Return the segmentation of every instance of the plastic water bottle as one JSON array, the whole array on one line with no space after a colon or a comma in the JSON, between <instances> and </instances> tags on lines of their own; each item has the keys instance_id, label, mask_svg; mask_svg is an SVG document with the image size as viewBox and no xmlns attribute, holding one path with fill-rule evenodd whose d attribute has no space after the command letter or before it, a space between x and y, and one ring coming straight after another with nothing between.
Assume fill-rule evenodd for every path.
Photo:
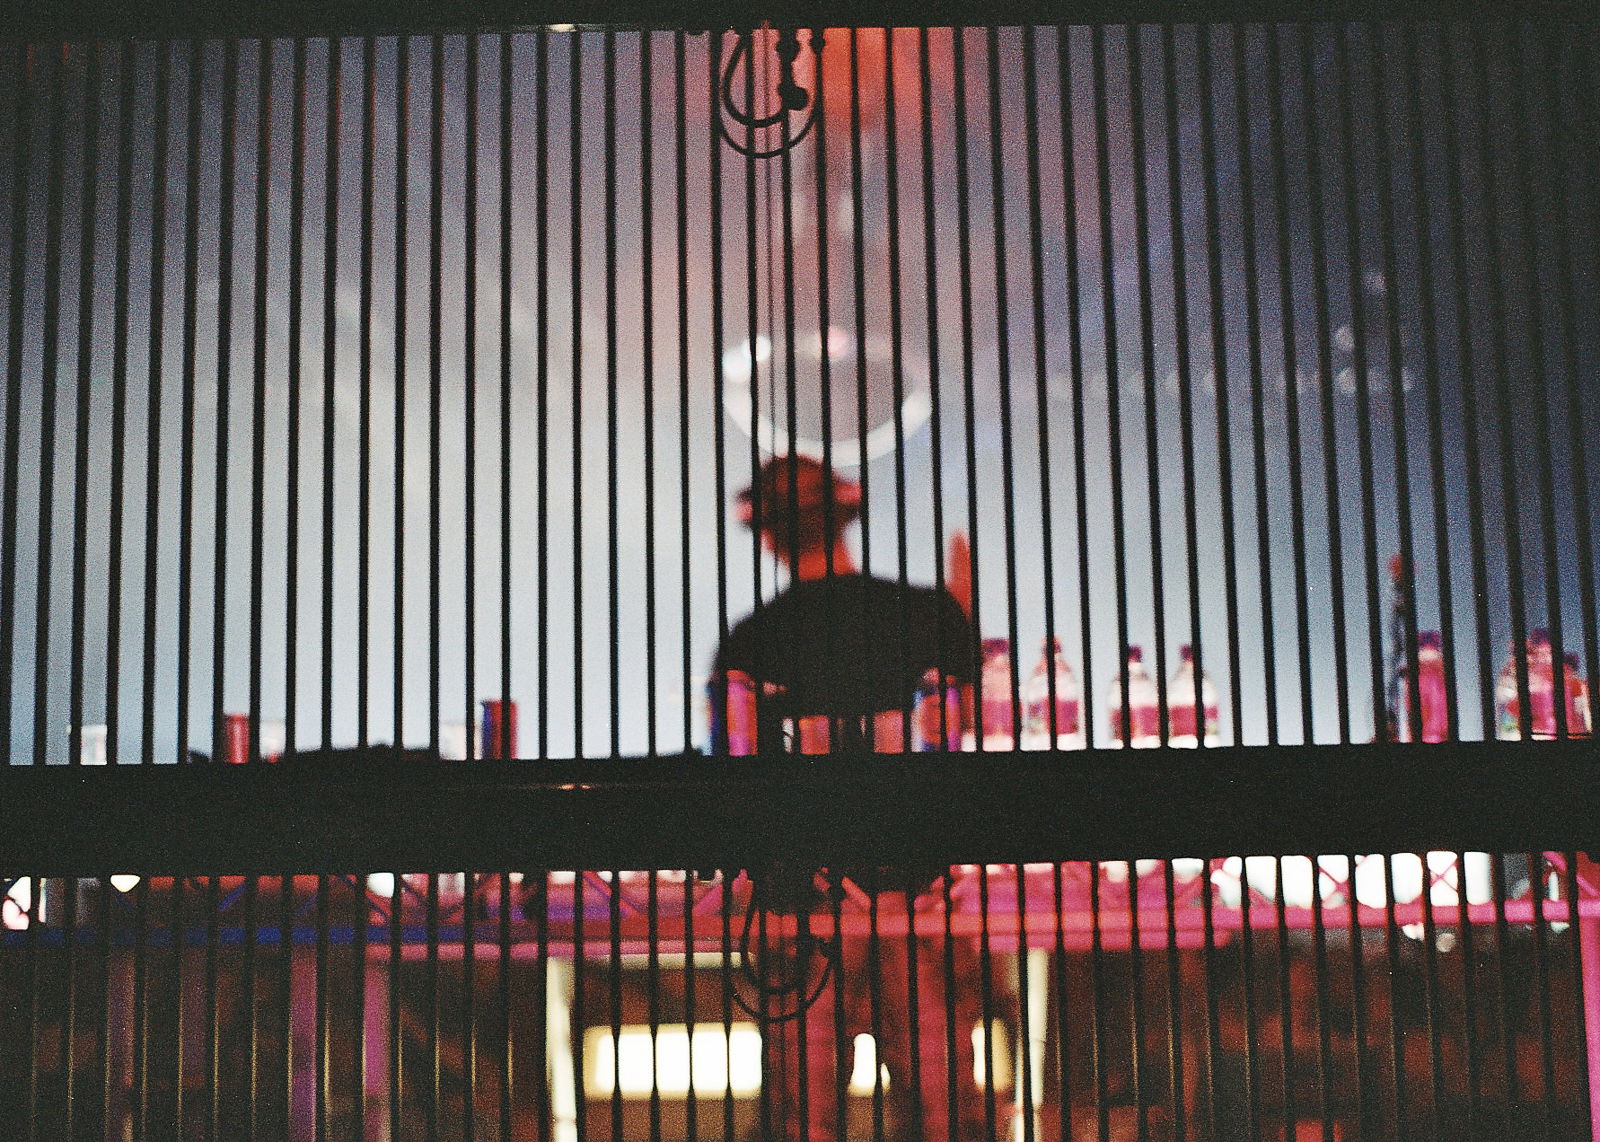
<instances>
[{"instance_id":1,"label":"plastic water bottle","mask_svg":"<svg viewBox=\"0 0 1600 1142\"><path fill-rule=\"evenodd\" d=\"M1448 738L1449 726L1445 671L1440 633L1436 631L1423 631L1418 634L1417 690L1420 706L1421 740L1425 742L1442 742ZM1410 690L1408 686L1405 699L1410 702ZM1409 719L1405 729L1409 730Z\"/></svg>"},{"instance_id":2,"label":"plastic water bottle","mask_svg":"<svg viewBox=\"0 0 1600 1142\"><path fill-rule=\"evenodd\" d=\"M1179 747L1195 747L1198 743L1196 716L1196 680L1191 646L1184 644L1179 648L1180 664L1168 686L1169 745ZM1208 674L1202 671L1200 675L1200 693L1203 706L1205 743L1209 746L1220 744L1219 710L1216 689Z\"/></svg>"},{"instance_id":3,"label":"plastic water bottle","mask_svg":"<svg viewBox=\"0 0 1600 1142\"><path fill-rule=\"evenodd\" d=\"M1021 745L1023 749L1050 749L1053 732L1055 749L1081 749L1085 743L1080 723L1081 693L1076 679L1061 649L1059 639L1052 638L1045 641L1039 661L1023 688L1024 724ZM1054 689L1054 722L1052 726L1051 685Z\"/></svg>"},{"instance_id":4,"label":"plastic water bottle","mask_svg":"<svg viewBox=\"0 0 1600 1142\"><path fill-rule=\"evenodd\" d=\"M1012 690L1012 672L1009 640L1005 638L988 638L982 642L983 661L979 697L984 750L1007 751L1015 748Z\"/></svg>"},{"instance_id":5,"label":"plastic water bottle","mask_svg":"<svg viewBox=\"0 0 1600 1142\"><path fill-rule=\"evenodd\" d=\"M1568 737L1587 737L1593 733L1589 697L1589 683L1579 674L1579 660L1576 652L1567 652L1564 657L1566 667L1565 684L1568 705L1567 720Z\"/></svg>"},{"instance_id":6,"label":"plastic water bottle","mask_svg":"<svg viewBox=\"0 0 1600 1142\"><path fill-rule=\"evenodd\" d=\"M1514 645L1497 676L1495 686L1495 737L1500 740L1516 740L1521 738L1520 709L1517 681L1517 665Z\"/></svg>"},{"instance_id":7,"label":"plastic water bottle","mask_svg":"<svg viewBox=\"0 0 1600 1142\"><path fill-rule=\"evenodd\" d=\"M1112 683L1109 702L1110 726L1110 744L1115 747L1128 745L1134 748L1150 748L1159 745L1159 711L1157 690L1142 661L1142 649L1135 644L1129 648L1126 670ZM1124 691L1126 692L1130 718L1131 739L1123 724Z\"/></svg>"}]
</instances>

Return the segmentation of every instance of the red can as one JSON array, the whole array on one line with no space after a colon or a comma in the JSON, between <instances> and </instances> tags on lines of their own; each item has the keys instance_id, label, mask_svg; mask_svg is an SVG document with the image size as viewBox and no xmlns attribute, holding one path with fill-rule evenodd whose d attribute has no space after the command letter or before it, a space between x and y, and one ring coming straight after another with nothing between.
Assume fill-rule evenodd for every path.
<instances>
[{"instance_id":1,"label":"red can","mask_svg":"<svg viewBox=\"0 0 1600 1142\"><path fill-rule=\"evenodd\" d=\"M517 709L515 701L482 700L481 730L482 759L497 760L504 758L515 758L517 754Z\"/></svg>"},{"instance_id":2,"label":"red can","mask_svg":"<svg viewBox=\"0 0 1600 1142\"><path fill-rule=\"evenodd\" d=\"M225 731L226 761L230 764L246 764L249 758L250 748L250 720L248 714L238 713L225 714Z\"/></svg>"}]
</instances>

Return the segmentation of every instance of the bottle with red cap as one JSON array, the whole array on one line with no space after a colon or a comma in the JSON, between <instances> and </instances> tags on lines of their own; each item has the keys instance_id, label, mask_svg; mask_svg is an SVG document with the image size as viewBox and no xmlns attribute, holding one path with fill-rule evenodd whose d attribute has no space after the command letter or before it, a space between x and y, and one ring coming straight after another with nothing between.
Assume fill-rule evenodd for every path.
<instances>
[{"instance_id":1,"label":"bottle with red cap","mask_svg":"<svg viewBox=\"0 0 1600 1142\"><path fill-rule=\"evenodd\" d=\"M1445 670L1441 634L1437 631L1420 631L1417 637L1417 695L1419 703L1422 741L1435 743L1445 741L1449 732L1449 725ZM1412 720L1408 717L1405 724L1399 727L1402 733L1409 734ZM1411 700L1411 689L1408 685L1405 689L1405 698L1408 708Z\"/></svg>"},{"instance_id":2,"label":"bottle with red cap","mask_svg":"<svg viewBox=\"0 0 1600 1142\"><path fill-rule=\"evenodd\" d=\"M1059 639L1051 638L1044 642L1040 659L1023 688L1024 726L1021 743L1022 749L1049 749L1053 740L1055 749L1081 749L1085 743L1080 723L1081 693L1075 676L1062 651ZM1054 714L1052 718L1051 688L1054 692Z\"/></svg>"},{"instance_id":3,"label":"bottle with red cap","mask_svg":"<svg viewBox=\"0 0 1600 1142\"><path fill-rule=\"evenodd\" d=\"M1547 739L1555 737L1555 680L1552 653L1547 629L1535 628L1529 632L1524 648L1530 711L1529 726L1533 739ZM1498 676L1495 690L1496 704L1497 737L1503 740L1516 740L1524 737L1517 677L1517 656L1514 646Z\"/></svg>"},{"instance_id":4,"label":"bottle with red cap","mask_svg":"<svg viewBox=\"0 0 1600 1142\"><path fill-rule=\"evenodd\" d=\"M1123 673L1113 680L1108 701L1111 730L1109 744L1113 747L1151 748L1160 744L1158 693L1154 682L1143 664L1141 647L1134 645L1129 647L1126 667ZM1124 726L1123 714L1125 695L1129 718L1128 728Z\"/></svg>"},{"instance_id":5,"label":"bottle with red cap","mask_svg":"<svg viewBox=\"0 0 1600 1142\"><path fill-rule=\"evenodd\" d=\"M1196 714L1196 676L1191 645L1185 644L1179 647L1180 664L1168 686L1169 744L1178 747L1196 747L1199 738ZM1199 675L1200 704L1204 719L1204 739L1207 746L1220 744L1219 708L1216 689L1208 674L1202 670Z\"/></svg>"}]
</instances>

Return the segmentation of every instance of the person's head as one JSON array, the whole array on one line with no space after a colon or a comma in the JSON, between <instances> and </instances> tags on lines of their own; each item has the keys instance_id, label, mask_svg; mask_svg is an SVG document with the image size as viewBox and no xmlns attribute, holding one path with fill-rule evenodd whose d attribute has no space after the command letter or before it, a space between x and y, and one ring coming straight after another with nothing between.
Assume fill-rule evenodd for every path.
<instances>
[{"instance_id":1,"label":"person's head","mask_svg":"<svg viewBox=\"0 0 1600 1142\"><path fill-rule=\"evenodd\" d=\"M737 494L740 521L760 532L765 543L792 567L806 556L824 553L838 544L846 527L858 518L861 501L860 486L832 472L812 457L797 454L770 457L761 467L752 485Z\"/></svg>"}]
</instances>

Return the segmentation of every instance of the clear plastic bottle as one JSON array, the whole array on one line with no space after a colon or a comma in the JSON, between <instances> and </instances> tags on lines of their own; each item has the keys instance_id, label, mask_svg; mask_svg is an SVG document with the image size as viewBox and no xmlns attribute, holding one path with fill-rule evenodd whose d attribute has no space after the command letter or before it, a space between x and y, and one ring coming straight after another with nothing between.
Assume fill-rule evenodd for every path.
<instances>
[{"instance_id":1,"label":"clear plastic bottle","mask_svg":"<svg viewBox=\"0 0 1600 1142\"><path fill-rule=\"evenodd\" d=\"M1593 731L1591 720L1589 682L1580 675L1577 652L1567 652L1564 656L1566 666L1565 687L1567 698L1567 728L1569 737L1588 737Z\"/></svg>"},{"instance_id":2,"label":"clear plastic bottle","mask_svg":"<svg viewBox=\"0 0 1600 1142\"><path fill-rule=\"evenodd\" d=\"M1114 747L1150 748L1159 745L1159 711L1157 689L1142 661L1142 648L1134 645L1129 647L1126 670L1112 682L1108 703L1110 726L1109 744ZM1125 690L1129 707L1131 736L1125 732L1123 724L1123 707Z\"/></svg>"},{"instance_id":3,"label":"clear plastic bottle","mask_svg":"<svg viewBox=\"0 0 1600 1142\"><path fill-rule=\"evenodd\" d=\"M982 642L983 660L979 698L984 749L990 751L1008 751L1015 748L1011 647L1007 638L988 638Z\"/></svg>"},{"instance_id":4,"label":"clear plastic bottle","mask_svg":"<svg viewBox=\"0 0 1600 1142\"><path fill-rule=\"evenodd\" d=\"M1039 662L1023 687L1024 725L1021 743L1023 749L1050 749L1053 729L1055 749L1082 749L1085 743L1080 721L1081 693L1075 676L1062 652L1059 639L1045 640ZM1054 678L1054 726L1051 714L1051 683Z\"/></svg>"},{"instance_id":5,"label":"clear plastic bottle","mask_svg":"<svg viewBox=\"0 0 1600 1142\"><path fill-rule=\"evenodd\" d=\"M1179 648L1180 665L1168 685L1167 701L1169 722L1169 744L1178 747L1195 747L1198 743L1195 694L1195 673L1191 645L1185 644ZM1219 708L1216 689L1208 674L1202 670L1200 677L1200 691L1203 708L1205 741L1208 746L1220 744Z\"/></svg>"},{"instance_id":6,"label":"clear plastic bottle","mask_svg":"<svg viewBox=\"0 0 1600 1142\"><path fill-rule=\"evenodd\" d=\"M1420 705L1421 741L1434 743L1446 741L1449 731L1448 706L1446 694L1446 681L1441 636L1438 631L1423 631L1418 633L1418 680L1417 689ZM1406 701L1410 702L1410 686L1406 690ZM1409 721L1402 731L1409 732Z\"/></svg>"}]
</instances>

